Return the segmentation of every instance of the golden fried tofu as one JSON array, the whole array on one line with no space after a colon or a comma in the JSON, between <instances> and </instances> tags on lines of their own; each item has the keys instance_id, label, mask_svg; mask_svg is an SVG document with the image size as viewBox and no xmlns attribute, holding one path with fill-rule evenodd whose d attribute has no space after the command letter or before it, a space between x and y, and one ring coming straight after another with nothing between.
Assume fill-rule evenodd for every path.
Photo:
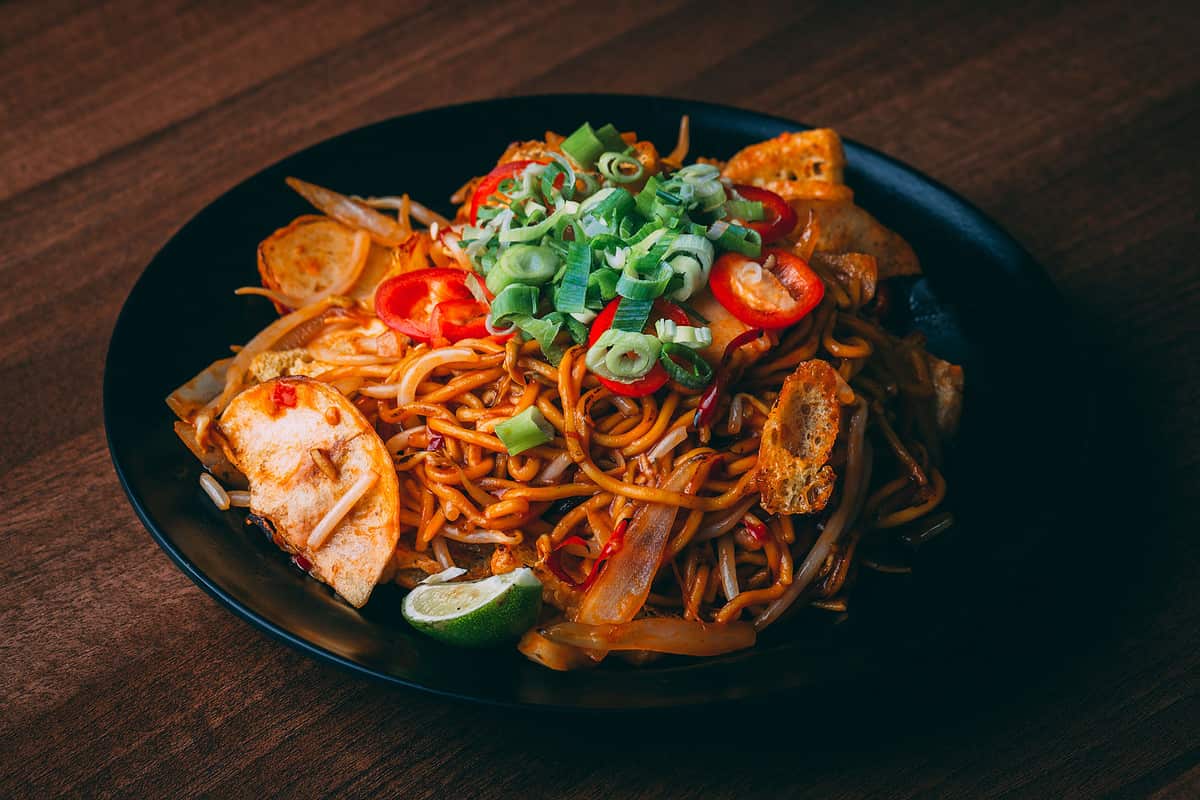
<instances>
[{"instance_id":1,"label":"golden fried tofu","mask_svg":"<svg viewBox=\"0 0 1200 800\"><path fill-rule=\"evenodd\" d=\"M727 345L736 337L753 329L737 318L722 305L706 287L688 299L689 306L706 319L706 324L712 332L712 343L698 352L714 367L720 364ZM742 369L756 361L772 348L772 341L768 336L763 336L741 347L732 358L731 367L734 371Z\"/></svg>"},{"instance_id":2,"label":"golden fried tofu","mask_svg":"<svg viewBox=\"0 0 1200 800\"><path fill-rule=\"evenodd\" d=\"M829 362L815 359L801 363L785 381L763 427L755 478L762 507L772 514L810 514L823 510L831 496L836 476L828 462L837 439L841 422L841 407L838 398L839 377Z\"/></svg>"},{"instance_id":3,"label":"golden fried tofu","mask_svg":"<svg viewBox=\"0 0 1200 800\"><path fill-rule=\"evenodd\" d=\"M821 191L833 191L839 197L841 192L830 188L844 184L845 155L840 138L832 129L816 129L807 131L783 133L776 137L744 148L732 157L725 165L723 175L736 183L751 184L772 190L786 199L795 196L818 196Z\"/></svg>"},{"instance_id":4,"label":"golden fried tofu","mask_svg":"<svg viewBox=\"0 0 1200 800\"><path fill-rule=\"evenodd\" d=\"M885 227L867 212L849 200L798 199L794 198L788 201L800 220L808 219L810 212L815 215L819 228L815 251L831 253L864 253L876 257L879 280L896 276L921 274L920 266L914 250L902 237Z\"/></svg>"},{"instance_id":5,"label":"golden fried tofu","mask_svg":"<svg viewBox=\"0 0 1200 800\"><path fill-rule=\"evenodd\" d=\"M325 582L356 608L364 605L393 554L399 534L399 501L397 476L389 453L371 425L343 395L327 385L305 378L283 378L254 385L235 397L216 423L225 455L249 480L251 512L271 522L277 545L310 561L312 576ZM348 505L343 516L337 512Z\"/></svg>"}]
</instances>

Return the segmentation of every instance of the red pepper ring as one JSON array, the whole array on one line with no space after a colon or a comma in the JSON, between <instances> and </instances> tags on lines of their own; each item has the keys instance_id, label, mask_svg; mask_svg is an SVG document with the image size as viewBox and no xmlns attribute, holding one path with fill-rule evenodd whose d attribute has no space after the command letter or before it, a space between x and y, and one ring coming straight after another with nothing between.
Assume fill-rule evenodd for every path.
<instances>
[{"instance_id":1,"label":"red pepper ring","mask_svg":"<svg viewBox=\"0 0 1200 800\"><path fill-rule=\"evenodd\" d=\"M482 178L472 196L469 211L469 218L472 224L476 224L478 212L481 207L489 205L488 200L499 193L499 186L505 179L516 179L524 169L534 164L548 164L548 160L540 159L538 160L518 160L499 165ZM554 185L555 189L561 189L565 179L564 175L560 174L556 179Z\"/></svg>"},{"instance_id":2,"label":"red pepper ring","mask_svg":"<svg viewBox=\"0 0 1200 800\"><path fill-rule=\"evenodd\" d=\"M560 550L575 543L586 548L586 543L579 535L568 537L558 544L545 560L545 565L554 575L573 589L586 592L600 575L604 563L613 556L622 548L629 521L627 517L619 522L596 558L588 575L583 581L577 581L562 567Z\"/></svg>"},{"instance_id":3,"label":"red pepper ring","mask_svg":"<svg viewBox=\"0 0 1200 800\"><path fill-rule=\"evenodd\" d=\"M777 194L761 187L739 184L735 184L733 188L741 197L748 201L761 203L768 217L761 221L751 221L743 223L760 234L764 243L774 242L789 235L795 229L797 222L797 215L784 198Z\"/></svg>"},{"instance_id":4,"label":"red pepper ring","mask_svg":"<svg viewBox=\"0 0 1200 800\"><path fill-rule=\"evenodd\" d=\"M755 328L744 332L733 338L726 346L719 367L715 372L713 381L701 396L693 420L693 427L697 429L710 427L715 419L719 396L727 379L726 370L733 355L739 348L756 340L766 334L765 329Z\"/></svg>"},{"instance_id":5,"label":"red pepper ring","mask_svg":"<svg viewBox=\"0 0 1200 800\"><path fill-rule=\"evenodd\" d=\"M710 275L709 287L713 295L731 314L749 327L773 329L788 327L798 322L820 304L825 292L824 282L805 261L788 250L767 247L762 252L761 262L738 253L728 252L720 256L713 265Z\"/></svg>"},{"instance_id":6,"label":"red pepper ring","mask_svg":"<svg viewBox=\"0 0 1200 800\"><path fill-rule=\"evenodd\" d=\"M433 328L439 332L441 336L452 342L468 338L486 338L489 334L485 323L490 309L488 305L472 298L445 301L435 306L433 313Z\"/></svg>"},{"instance_id":7,"label":"red pepper ring","mask_svg":"<svg viewBox=\"0 0 1200 800\"><path fill-rule=\"evenodd\" d=\"M656 362L646 375L634 381L626 383L608 379L598 375L599 382L615 394L630 397L641 397L655 392L668 382L669 376L662 364ZM650 320L644 330L649 331L653 322L660 318L670 319L678 325L690 325L690 319L682 308L660 297L654 303ZM592 323L589 334L588 347L594 345L601 335L611 327L621 301L619 297L609 302Z\"/></svg>"}]
</instances>

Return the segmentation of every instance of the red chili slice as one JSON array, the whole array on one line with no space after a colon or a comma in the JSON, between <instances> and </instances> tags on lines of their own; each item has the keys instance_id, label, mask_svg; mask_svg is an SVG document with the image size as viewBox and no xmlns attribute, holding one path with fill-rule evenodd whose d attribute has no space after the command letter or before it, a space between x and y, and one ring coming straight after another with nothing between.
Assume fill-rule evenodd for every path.
<instances>
[{"instance_id":1,"label":"red chili slice","mask_svg":"<svg viewBox=\"0 0 1200 800\"><path fill-rule=\"evenodd\" d=\"M276 382L272 388L271 399L273 405L277 407L282 406L292 408L297 407L297 395L295 387L287 383Z\"/></svg>"},{"instance_id":2,"label":"red chili slice","mask_svg":"<svg viewBox=\"0 0 1200 800\"><path fill-rule=\"evenodd\" d=\"M562 567L560 550L569 545L575 544L586 548L586 542L579 536L568 537L558 544L545 560L546 567L557 577L572 588L586 592L599 576L604 563L619 551L623 546L629 521L627 517L619 522L596 558L589 573L583 581L577 581Z\"/></svg>"},{"instance_id":3,"label":"red chili slice","mask_svg":"<svg viewBox=\"0 0 1200 800\"><path fill-rule=\"evenodd\" d=\"M793 325L814 309L824 296L824 283L805 261L787 250L764 248L762 262L737 253L726 253L716 260L710 275L710 288L714 296L727 310L744 323L755 328L776 329ZM763 265L769 262L773 265L768 269Z\"/></svg>"},{"instance_id":4,"label":"red chili slice","mask_svg":"<svg viewBox=\"0 0 1200 800\"><path fill-rule=\"evenodd\" d=\"M734 353L741 347L763 336L765 331L760 328L746 331L735 337L727 344L720 364L714 375L713 381L701 396L692 422L695 428L710 427L715 420L719 398L728 380L727 369L728 365Z\"/></svg>"},{"instance_id":5,"label":"red chili slice","mask_svg":"<svg viewBox=\"0 0 1200 800\"><path fill-rule=\"evenodd\" d=\"M640 397L653 393L667 383L669 377L664 367L659 363L655 363L650 372L636 381L625 383L597 376L602 384L615 394L631 397ZM651 330L654 321L661 318L670 319L679 325L689 325L690 321L686 313L678 306L661 298L655 301L646 331ZM604 308L593 322L589 334L589 347L595 344L602 334L610 328L622 298L615 298Z\"/></svg>"},{"instance_id":6,"label":"red chili slice","mask_svg":"<svg viewBox=\"0 0 1200 800\"><path fill-rule=\"evenodd\" d=\"M476 302L465 282L468 272L452 268L427 268L400 274L381 283L375 294L375 313L387 326L421 342L429 342L441 335L434 312L440 305L457 301Z\"/></svg>"},{"instance_id":7,"label":"red chili slice","mask_svg":"<svg viewBox=\"0 0 1200 800\"><path fill-rule=\"evenodd\" d=\"M732 188L747 201L763 203L766 219L759 221L745 222L746 226L758 232L761 236L764 243L774 242L789 235L795 229L797 222L796 213L781 196L764 188L748 185L737 184Z\"/></svg>"},{"instance_id":8,"label":"red chili slice","mask_svg":"<svg viewBox=\"0 0 1200 800\"><path fill-rule=\"evenodd\" d=\"M434 326L444 338L452 342L467 338L484 338L488 336L486 321L489 305L474 299L445 300L434 308Z\"/></svg>"},{"instance_id":9,"label":"red chili slice","mask_svg":"<svg viewBox=\"0 0 1200 800\"><path fill-rule=\"evenodd\" d=\"M476 223L479 208L488 204L488 200L498 192L499 185L505 180L511 178L515 179L525 168L531 165L548 162L540 160L518 160L503 164L496 167L481 180L472 196L469 217L472 224ZM562 175L555 182L556 187L561 187L562 181Z\"/></svg>"}]
</instances>

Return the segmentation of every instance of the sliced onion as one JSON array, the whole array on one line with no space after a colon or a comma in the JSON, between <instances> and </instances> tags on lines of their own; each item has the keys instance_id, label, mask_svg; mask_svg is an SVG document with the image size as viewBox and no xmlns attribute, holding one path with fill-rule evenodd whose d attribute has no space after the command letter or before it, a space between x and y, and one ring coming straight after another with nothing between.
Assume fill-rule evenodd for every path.
<instances>
[{"instance_id":1,"label":"sliced onion","mask_svg":"<svg viewBox=\"0 0 1200 800\"><path fill-rule=\"evenodd\" d=\"M379 243L391 247L399 245L410 234L398 221L380 213L369 206L336 192L289 176L286 181L289 186L321 211L353 228L365 230Z\"/></svg>"},{"instance_id":2,"label":"sliced onion","mask_svg":"<svg viewBox=\"0 0 1200 800\"><path fill-rule=\"evenodd\" d=\"M824 529L795 574L791 585L754 620L754 627L761 631L781 616L807 588L815 578L835 544L853 523L862 505L868 478L869 462L864 451L866 422L868 413L866 404L859 399L852 415L849 427L846 474L840 503L826 523Z\"/></svg>"},{"instance_id":3,"label":"sliced onion","mask_svg":"<svg viewBox=\"0 0 1200 800\"><path fill-rule=\"evenodd\" d=\"M755 643L756 633L752 625L743 621L722 624L701 622L669 617L648 617L619 624L592 625L575 622L560 622L539 631L545 638L555 643L593 650L627 651L634 650L694 656L712 656L752 647Z\"/></svg>"},{"instance_id":4,"label":"sliced onion","mask_svg":"<svg viewBox=\"0 0 1200 800\"><path fill-rule=\"evenodd\" d=\"M450 220L417 201L409 199L409 205L410 213L417 221L431 228L436 225L447 228L452 224Z\"/></svg>"},{"instance_id":5,"label":"sliced onion","mask_svg":"<svg viewBox=\"0 0 1200 800\"><path fill-rule=\"evenodd\" d=\"M759 495L755 494L740 501L732 507L723 511L707 514L697 531L691 542L703 542L721 536L734 528L748 511L758 500Z\"/></svg>"},{"instance_id":6,"label":"sliced onion","mask_svg":"<svg viewBox=\"0 0 1200 800\"><path fill-rule=\"evenodd\" d=\"M565 451L560 453L540 471L533 481L536 483L553 483L559 480L567 468L573 463L569 453Z\"/></svg>"},{"instance_id":7,"label":"sliced onion","mask_svg":"<svg viewBox=\"0 0 1200 800\"><path fill-rule=\"evenodd\" d=\"M654 446L647 455L650 460L656 462L665 458L670 452L687 438L689 432L687 426L683 425L679 425L666 433Z\"/></svg>"},{"instance_id":8,"label":"sliced onion","mask_svg":"<svg viewBox=\"0 0 1200 800\"><path fill-rule=\"evenodd\" d=\"M497 328L494 324L490 312L485 319L485 328L491 336L503 336L512 333L516 328L516 324L511 324L504 328Z\"/></svg>"},{"instance_id":9,"label":"sliced onion","mask_svg":"<svg viewBox=\"0 0 1200 800\"><path fill-rule=\"evenodd\" d=\"M444 538L440 536L433 539L431 548L434 555L439 564L446 570L456 567L450 554Z\"/></svg>"},{"instance_id":10,"label":"sliced onion","mask_svg":"<svg viewBox=\"0 0 1200 800\"><path fill-rule=\"evenodd\" d=\"M743 422L743 412L744 406L742 393L736 393L731 401L727 428L729 435L738 435L741 430Z\"/></svg>"},{"instance_id":11,"label":"sliced onion","mask_svg":"<svg viewBox=\"0 0 1200 800\"><path fill-rule=\"evenodd\" d=\"M427 426L420 425L415 427L403 430L388 439L386 443L386 447L393 455L399 453L408 447L409 441L413 435L427 433Z\"/></svg>"},{"instance_id":12,"label":"sliced onion","mask_svg":"<svg viewBox=\"0 0 1200 800\"><path fill-rule=\"evenodd\" d=\"M611 399L614 404L624 417L634 417L640 415L641 411L637 404L631 398L618 395L614 395Z\"/></svg>"},{"instance_id":13,"label":"sliced onion","mask_svg":"<svg viewBox=\"0 0 1200 800\"><path fill-rule=\"evenodd\" d=\"M643 606L669 540L671 528L679 510L679 506L649 503L639 506L629 524L624 545L609 560L605 569L585 594L574 619L579 622L591 624L628 623ZM674 469L660 488L672 492L683 492L694 486L696 480L706 474L711 455L702 453L688 459Z\"/></svg>"},{"instance_id":14,"label":"sliced onion","mask_svg":"<svg viewBox=\"0 0 1200 800\"><path fill-rule=\"evenodd\" d=\"M428 576L419 582L421 584L436 584L449 582L467 573L466 569L460 567L454 566Z\"/></svg>"},{"instance_id":15,"label":"sliced onion","mask_svg":"<svg viewBox=\"0 0 1200 800\"><path fill-rule=\"evenodd\" d=\"M735 550L733 536L726 535L717 540L718 568L723 591L727 601L731 600L740 593L736 571Z\"/></svg>"},{"instance_id":16,"label":"sliced onion","mask_svg":"<svg viewBox=\"0 0 1200 800\"><path fill-rule=\"evenodd\" d=\"M234 357L226 371L224 390L206 404L197 415L195 425L197 441L203 444L207 444L207 430L213 419L241 389L244 378L252 362L258 355L271 349L292 330L325 312L334 302L334 298L326 298L282 317L270 324L249 341Z\"/></svg>"},{"instance_id":17,"label":"sliced onion","mask_svg":"<svg viewBox=\"0 0 1200 800\"><path fill-rule=\"evenodd\" d=\"M523 536L519 533L512 531L503 531L487 529L477 529L467 532L462 530L456 526L447 525L442 528L440 535L450 540L472 544L500 544L512 546L520 544L523 540Z\"/></svg>"},{"instance_id":18,"label":"sliced onion","mask_svg":"<svg viewBox=\"0 0 1200 800\"><path fill-rule=\"evenodd\" d=\"M714 241L719 240L721 236L729 227L729 223L724 220L718 220L712 224L706 233L706 237L710 240Z\"/></svg>"},{"instance_id":19,"label":"sliced onion","mask_svg":"<svg viewBox=\"0 0 1200 800\"><path fill-rule=\"evenodd\" d=\"M407 366L405 373L397 388L397 404L403 405L413 402L415 398L417 386L434 370L450 363L469 361L474 358L475 352L466 348L455 348L451 347L432 350L419 357Z\"/></svg>"}]
</instances>

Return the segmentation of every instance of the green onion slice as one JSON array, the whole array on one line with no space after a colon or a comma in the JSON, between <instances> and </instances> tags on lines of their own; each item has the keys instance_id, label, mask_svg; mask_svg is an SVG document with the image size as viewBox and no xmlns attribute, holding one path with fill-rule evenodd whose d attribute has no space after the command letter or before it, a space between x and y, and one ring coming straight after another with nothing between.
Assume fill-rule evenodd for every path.
<instances>
[{"instance_id":1,"label":"green onion slice","mask_svg":"<svg viewBox=\"0 0 1200 800\"><path fill-rule=\"evenodd\" d=\"M600 156L597 163L598 171L606 178L615 183L623 184L636 182L644 175L645 169L641 162L634 156L613 152L607 152Z\"/></svg>"},{"instance_id":2,"label":"green onion slice","mask_svg":"<svg viewBox=\"0 0 1200 800\"><path fill-rule=\"evenodd\" d=\"M561 211L557 211L548 217L535 224L501 231L498 237L499 241L502 245L507 244L530 242L540 239L554 228L555 224L566 215Z\"/></svg>"},{"instance_id":3,"label":"green onion slice","mask_svg":"<svg viewBox=\"0 0 1200 800\"><path fill-rule=\"evenodd\" d=\"M503 322L516 317L531 316L536 312L539 296L539 289L535 286L513 283L504 287L491 303L490 315L492 324L498 327Z\"/></svg>"},{"instance_id":4,"label":"green onion slice","mask_svg":"<svg viewBox=\"0 0 1200 800\"><path fill-rule=\"evenodd\" d=\"M707 327L698 327L687 325L679 325L667 317L656 321L655 326L656 335L664 344L673 343L693 349L703 349L713 342L711 329Z\"/></svg>"},{"instance_id":5,"label":"green onion slice","mask_svg":"<svg viewBox=\"0 0 1200 800\"><path fill-rule=\"evenodd\" d=\"M560 312L571 313L584 311L588 281L591 264L591 250L588 244L579 240L569 243L563 276L554 297L555 309Z\"/></svg>"},{"instance_id":6,"label":"green onion slice","mask_svg":"<svg viewBox=\"0 0 1200 800\"><path fill-rule=\"evenodd\" d=\"M624 382L632 382L643 377L650 372L659 356L662 344L656 337L640 333L611 329L604 332L588 350L585 359L588 369L606 379Z\"/></svg>"},{"instance_id":7,"label":"green onion slice","mask_svg":"<svg viewBox=\"0 0 1200 800\"><path fill-rule=\"evenodd\" d=\"M595 131L596 136L603 144L605 151L625 152L632 148L620 135L619 131L610 122Z\"/></svg>"},{"instance_id":8,"label":"green onion slice","mask_svg":"<svg viewBox=\"0 0 1200 800\"><path fill-rule=\"evenodd\" d=\"M751 258L757 258L761 255L762 243L761 234L754 230L723 220L719 220L710 227L706 235L708 239L712 240L718 248L728 251L738 252Z\"/></svg>"},{"instance_id":9,"label":"green onion slice","mask_svg":"<svg viewBox=\"0 0 1200 800\"><path fill-rule=\"evenodd\" d=\"M556 340L563 324L564 315L555 312L548 314L542 318L530 316L521 316L513 318L513 323L527 336L537 341L543 353L551 364L557 365L565 350Z\"/></svg>"},{"instance_id":10,"label":"green onion slice","mask_svg":"<svg viewBox=\"0 0 1200 800\"><path fill-rule=\"evenodd\" d=\"M745 221L760 221L766 218L762 201L731 200L726 204L727 216Z\"/></svg>"},{"instance_id":11,"label":"green onion slice","mask_svg":"<svg viewBox=\"0 0 1200 800\"><path fill-rule=\"evenodd\" d=\"M590 123L584 122L581 126L563 141L560 146L561 150L583 169L590 169L595 165L597 157L601 155L606 149L603 141L597 136Z\"/></svg>"},{"instance_id":12,"label":"green onion slice","mask_svg":"<svg viewBox=\"0 0 1200 800\"><path fill-rule=\"evenodd\" d=\"M585 305L590 308L598 310L605 304L617 296L617 286L620 276L618 271L606 268L599 268L588 276Z\"/></svg>"},{"instance_id":13,"label":"green onion slice","mask_svg":"<svg viewBox=\"0 0 1200 800\"><path fill-rule=\"evenodd\" d=\"M699 389L709 384L713 377L713 369L699 353L689 347L671 342L662 344L660 349L659 360L672 380L689 389Z\"/></svg>"},{"instance_id":14,"label":"green onion slice","mask_svg":"<svg viewBox=\"0 0 1200 800\"><path fill-rule=\"evenodd\" d=\"M639 269L640 260L627 263L616 286L617 295L633 300L651 301L662 295L674 273L671 266L663 262L655 263L647 273ZM657 262L657 258L652 259Z\"/></svg>"},{"instance_id":15,"label":"green onion slice","mask_svg":"<svg viewBox=\"0 0 1200 800\"><path fill-rule=\"evenodd\" d=\"M531 406L520 413L496 425L494 431L504 445L510 455L516 455L537 446L552 441L555 430L553 426L536 406Z\"/></svg>"},{"instance_id":16,"label":"green onion slice","mask_svg":"<svg viewBox=\"0 0 1200 800\"><path fill-rule=\"evenodd\" d=\"M643 189L635 196L636 209L640 215L647 218L651 218L658 191L664 182L657 176L652 176L646 183Z\"/></svg>"},{"instance_id":17,"label":"green onion slice","mask_svg":"<svg viewBox=\"0 0 1200 800\"><path fill-rule=\"evenodd\" d=\"M623 297L616 311L611 328L617 330L640 333L645 327L654 300L636 300Z\"/></svg>"},{"instance_id":18,"label":"green onion slice","mask_svg":"<svg viewBox=\"0 0 1200 800\"><path fill-rule=\"evenodd\" d=\"M504 250L495 266L487 273L486 283L488 290L497 295L511 283L540 284L551 280L560 266L560 257L549 247L521 244L512 246Z\"/></svg>"}]
</instances>

